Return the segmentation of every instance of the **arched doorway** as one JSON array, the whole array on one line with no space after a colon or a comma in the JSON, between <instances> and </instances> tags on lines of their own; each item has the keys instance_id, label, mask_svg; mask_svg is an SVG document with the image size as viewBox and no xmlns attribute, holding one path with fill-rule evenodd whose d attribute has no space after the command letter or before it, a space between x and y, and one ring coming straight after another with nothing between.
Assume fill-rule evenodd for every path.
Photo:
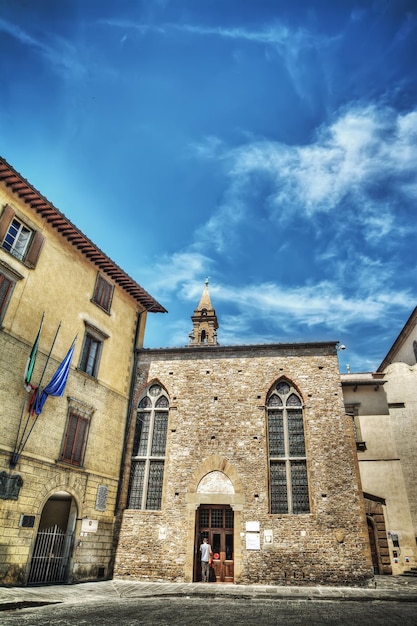
<instances>
[{"instance_id":1,"label":"arched doorway","mask_svg":"<svg viewBox=\"0 0 417 626\"><path fill-rule=\"evenodd\" d=\"M242 542L240 541L241 519L244 502L243 485L235 468L228 460L218 455L214 454L203 461L193 474L189 486L189 492L186 496L188 533L185 549L186 557L186 581L201 581L201 569L200 546L204 537L208 538L219 557L213 565L212 580L218 582L232 582L239 583L242 571Z\"/></svg>"},{"instance_id":2,"label":"arched doorway","mask_svg":"<svg viewBox=\"0 0 417 626\"><path fill-rule=\"evenodd\" d=\"M234 510L227 501L234 493L234 488L230 479L224 472L216 470L208 473L200 480L197 489L197 493L211 499L211 503L200 502L200 506L196 509L195 528L194 572L193 576L194 582L202 579L201 572L200 547L204 539L208 540L213 552L212 564L210 570L210 581L220 583L234 583Z\"/></svg>"},{"instance_id":3,"label":"arched doorway","mask_svg":"<svg viewBox=\"0 0 417 626\"><path fill-rule=\"evenodd\" d=\"M64 583L68 581L70 560L72 555L73 545L73 537L77 514L77 509L74 500L70 494L62 491L54 494L48 499L43 508L33 551L28 580L28 584Z\"/></svg>"},{"instance_id":4,"label":"arched doorway","mask_svg":"<svg viewBox=\"0 0 417 626\"><path fill-rule=\"evenodd\" d=\"M204 538L207 538L213 553L212 564L210 568L210 582L225 583L234 583L234 513L232 508L228 505L220 505L201 505L197 511L196 520L195 552L196 556L194 568L194 581L201 581L201 569L200 552L199 548L202 543Z\"/></svg>"}]
</instances>

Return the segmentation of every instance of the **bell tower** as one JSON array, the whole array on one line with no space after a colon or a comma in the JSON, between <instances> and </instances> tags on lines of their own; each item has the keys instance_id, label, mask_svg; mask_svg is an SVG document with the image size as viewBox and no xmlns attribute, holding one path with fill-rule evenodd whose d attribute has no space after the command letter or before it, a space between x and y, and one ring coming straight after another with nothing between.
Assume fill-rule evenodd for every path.
<instances>
[{"instance_id":1,"label":"bell tower","mask_svg":"<svg viewBox=\"0 0 417 626\"><path fill-rule=\"evenodd\" d=\"M191 318L193 323L193 329L189 335L189 347L198 346L214 346L218 345L217 336L218 323L216 314L211 302L208 287L209 282L207 277L205 283L205 287L197 309L195 309L194 314Z\"/></svg>"}]
</instances>

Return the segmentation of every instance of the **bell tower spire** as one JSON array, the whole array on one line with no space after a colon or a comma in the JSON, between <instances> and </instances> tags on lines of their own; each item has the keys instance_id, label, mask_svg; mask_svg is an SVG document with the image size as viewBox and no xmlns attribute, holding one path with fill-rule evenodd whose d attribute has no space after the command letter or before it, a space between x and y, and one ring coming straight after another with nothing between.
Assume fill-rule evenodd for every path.
<instances>
[{"instance_id":1,"label":"bell tower spire","mask_svg":"<svg viewBox=\"0 0 417 626\"><path fill-rule=\"evenodd\" d=\"M193 323L193 329L189 335L189 346L213 346L218 345L217 336L218 323L216 314L211 302L208 286L210 281L206 277L204 290L197 308L195 309L194 314L191 318Z\"/></svg>"}]
</instances>

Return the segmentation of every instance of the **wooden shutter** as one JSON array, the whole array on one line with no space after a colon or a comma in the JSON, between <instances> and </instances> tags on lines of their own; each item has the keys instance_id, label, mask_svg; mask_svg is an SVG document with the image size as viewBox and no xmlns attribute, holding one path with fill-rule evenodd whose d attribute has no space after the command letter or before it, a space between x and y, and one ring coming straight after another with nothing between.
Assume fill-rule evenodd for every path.
<instances>
[{"instance_id":1,"label":"wooden shutter","mask_svg":"<svg viewBox=\"0 0 417 626\"><path fill-rule=\"evenodd\" d=\"M74 464L79 466L82 464L86 438L88 425L88 419L72 413L69 417L61 458L62 461Z\"/></svg>"},{"instance_id":2,"label":"wooden shutter","mask_svg":"<svg viewBox=\"0 0 417 626\"><path fill-rule=\"evenodd\" d=\"M72 454L72 460L73 464L80 465L82 464L84 451L84 446L87 434L88 420L82 417L78 417L77 429Z\"/></svg>"},{"instance_id":3,"label":"wooden shutter","mask_svg":"<svg viewBox=\"0 0 417 626\"><path fill-rule=\"evenodd\" d=\"M10 205L6 205L4 208L0 218L0 243L2 243L10 225L15 215L15 211L13 209Z\"/></svg>"},{"instance_id":4,"label":"wooden shutter","mask_svg":"<svg viewBox=\"0 0 417 626\"><path fill-rule=\"evenodd\" d=\"M99 306L108 312L110 311L111 303L113 292L113 285L106 280L99 273L97 276L95 288L93 296L93 301Z\"/></svg>"},{"instance_id":5,"label":"wooden shutter","mask_svg":"<svg viewBox=\"0 0 417 626\"><path fill-rule=\"evenodd\" d=\"M25 258L25 265L33 269L36 265L42 248L45 240L45 238L39 231L35 231L30 245Z\"/></svg>"}]
</instances>

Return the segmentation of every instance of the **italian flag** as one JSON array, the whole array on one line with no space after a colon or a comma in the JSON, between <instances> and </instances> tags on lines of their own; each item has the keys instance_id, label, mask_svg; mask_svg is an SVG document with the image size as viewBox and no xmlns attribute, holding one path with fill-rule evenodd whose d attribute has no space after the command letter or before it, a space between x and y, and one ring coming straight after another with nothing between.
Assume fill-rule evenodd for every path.
<instances>
[{"instance_id":1,"label":"italian flag","mask_svg":"<svg viewBox=\"0 0 417 626\"><path fill-rule=\"evenodd\" d=\"M32 388L31 383L30 385L36 360L39 343L43 322L43 315L38 332L27 362L24 374L24 384L28 392L30 392Z\"/></svg>"}]
</instances>

